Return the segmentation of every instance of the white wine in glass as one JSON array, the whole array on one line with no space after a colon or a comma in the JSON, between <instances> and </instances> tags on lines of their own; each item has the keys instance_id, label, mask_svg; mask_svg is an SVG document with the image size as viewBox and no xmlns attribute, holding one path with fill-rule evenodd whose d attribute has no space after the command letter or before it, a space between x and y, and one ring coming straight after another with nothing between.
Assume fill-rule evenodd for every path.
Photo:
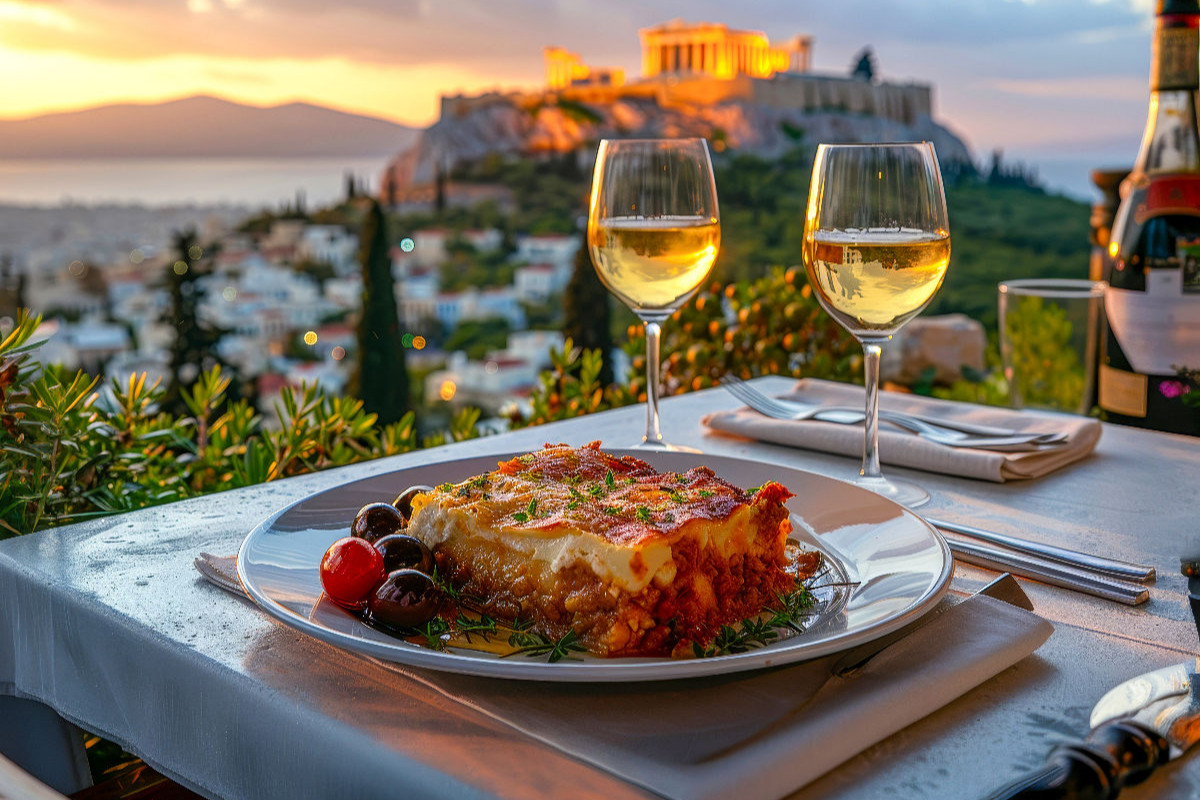
<instances>
[{"instance_id":1,"label":"white wine in glass","mask_svg":"<svg viewBox=\"0 0 1200 800\"><path fill-rule=\"evenodd\" d=\"M658 410L661 324L701 286L712 270L720 246L720 226L715 185L707 145L703 139L665 140L603 140L599 147L593 179L588 222L588 245L593 264L603 284L644 322L647 344L647 426L640 447L677 450L662 439Z\"/></svg>"},{"instance_id":2,"label":"white wine in glass","mask_svg":"<svg viewBox=\"0 0 1200 800\"><path fill-rule=\"evenodd\" d=\"M912 483L884 478L880 470L878 451L878 375L882 347L894 333L926 307L941 286L949 264L950 236L942 182L935 152L931 143L866 145L820 145L814 163L805 228L803 260L810 283L825 310L864 345L866 404L864 455L858 484L911 507L928 501L928 492Z\"/></svg>"}]
</instances>

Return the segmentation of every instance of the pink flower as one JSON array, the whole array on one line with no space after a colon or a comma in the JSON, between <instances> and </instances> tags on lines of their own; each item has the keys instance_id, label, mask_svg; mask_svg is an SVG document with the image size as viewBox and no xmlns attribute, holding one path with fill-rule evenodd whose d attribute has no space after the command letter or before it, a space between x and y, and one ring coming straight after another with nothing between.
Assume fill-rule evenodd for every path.
<instances>
[{"instance_id":1,"label":"pink flower","mask_svg":"<svg viewBox=\"0 0 1200 800\"><path fill-rule=\"evenodd\" d=\"M1187 392L1189 388L1179 381L1171 380L1160 382L1159 387L1160 393L1165 397L1171 399L1178 397Z\"/></svg>"}]
</instances>

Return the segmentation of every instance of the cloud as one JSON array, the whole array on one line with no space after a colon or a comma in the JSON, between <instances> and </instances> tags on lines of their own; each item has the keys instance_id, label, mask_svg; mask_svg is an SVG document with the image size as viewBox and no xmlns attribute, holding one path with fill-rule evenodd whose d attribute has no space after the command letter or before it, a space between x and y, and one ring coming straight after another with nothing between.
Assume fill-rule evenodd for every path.
<instances>
[{"instance_id":1,"label":"cloud","mask_svg":"<svg viewBox=\"0 0 1200 800\"><path fill-rule=\"evenodd\" d=\"M1097 76L1086 78L1008 79L998 79L987 82L986 86L1006 94L1045 98L1081 98L1103 100L1129 100L1139 102L1145 101L1148 89L1146 80L1125 76Z\"/></svg>"},{"instance_id":2,"label":"cloud","mask_svg":"<svg viewBox=\"0 0 1200 800\"><path fill-rule=\"evenodd\" d=\"M677 17L690 21L708 20L764 31L777 40L801 33L815 34L818 52L828 46L841 50L870 43L878 49L885 45L996 48L1012 42L1055 42L1113 36L1113 32L1146 26L1149 17L1125 0L1039 0L842 0L822 3L770 0L734 5L724 0L679 1L607 0L601 3L573 0L355 0L176 0L0 0L0 11L8 7L36 10L63 25L18 16L0 27L0 42L14 48L64 51L98 57L142 59L173 55L202 55L253 58L342 58L400 65L438 62L485 70L522 61L538 62L542 46L556 44L580 51L586 60L630 68L640 61L636 30Z\"/></svg>"},{"instance_id":3,"label":"cloud","mask_svg":"<svg viewBox=\"0 0 1200 800\"><path fill-rule=\"evenodd\" d=\"M170 55L197 55L254 58L340 58L399 65L472 61L482 65L519 54L540 53L542 27L557 18L552 3L537 3L528 17L510 14L505 3L451 2L425 2L421 0L350 0L336 4L319 0L192 0L170 4L145 0L63 0L55 4L58 16L71 24L56 26L41 24L29 13L0 28L0 43L9 47L126 60L157 58ZM0 0L11 6L32 9L45 8L47 4Z\"/></svg>"},{"instance_id":4,"label":"cloud","mask_svg":"<svg viewBox=\"0 0 1200 800\"><path fill-rule=\"evenodd\" d=\"M277 82L269 78L261 71L257 71L246 69L240 70L210 67L203 70L203 75L219 83L251 85L273 85Z\"/></svg>"},{"instance_id":5,"label":"cloud","mask_svg":"<svg viewBox=\"0 0 1200 800\"><path fill-rule=\"evenodd\" d=\"M1138 129L1144 115L1125 109L1144 105L1153 0L757 0L747 3L707 0L341 0L0 0L0 49L72 56L80 63L102 59L169 71L169 59L185 59L214 80L208 91L249 94L254 83L262 90L253 96L315 97L310 76L329 63L355 66L379 82L352 87L357 96L394 92L393 82L405 83L405 91L424 93L432 110L438 93L538 84L542 75L541 49L554 44L576 51L589 64L624 68L631 78L641 73L637 31L676 18L762 31L777 42L802 33L815 38L814 61L817 71L845 73L858 50L871 45L884 80L925 82L937 86L938 112L980 145L1045 135L1055 126L1085 128L1125 123ZM1037 112L1038 126L1021 123ZM311 67L283 69L280 64Z\"/></svg>"}]
</instances>

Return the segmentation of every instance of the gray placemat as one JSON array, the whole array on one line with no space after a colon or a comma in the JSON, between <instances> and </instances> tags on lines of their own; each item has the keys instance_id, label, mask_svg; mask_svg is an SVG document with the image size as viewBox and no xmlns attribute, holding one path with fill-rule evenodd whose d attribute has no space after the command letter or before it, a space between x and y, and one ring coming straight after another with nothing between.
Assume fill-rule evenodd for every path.
<instances>
[{"instance_id":1,"label":"gray placemat","mask_svg":"<svg viewBox=\"0 0 1200 800\"><path fill-rule=\"evenodd\" d=\"M413 681L597 767L673 800L737 797L741 800L776 798L792 792L875 743L945 705L1032 653L1052 632L1050 624L1030 611L981 593L962 600L951 596L903 631L838 654L780 668L695 680L594 685L516 681L442 673L378 661L402 680ZM232 559L202 554L197 566L206 577L228 590L240 589ZM1006 587L1027 603L1014 581Z\"/></svg>"}]
</instances>

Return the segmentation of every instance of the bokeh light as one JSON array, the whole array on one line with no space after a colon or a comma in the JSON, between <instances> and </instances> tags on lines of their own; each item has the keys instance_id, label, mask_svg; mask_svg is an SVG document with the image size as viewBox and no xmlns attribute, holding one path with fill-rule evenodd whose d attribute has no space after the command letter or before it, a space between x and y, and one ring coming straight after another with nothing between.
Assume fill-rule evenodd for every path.
<instances>
[{"instance_id":1,"label":"bokeh light","mask_svg":"<svg viewBox=\"0 0 1200 800\"><path fill-rule=\"evenodd\" d=\"M400 242L400 249L405 253L409 253L413 251L415 247L415 243L413 239L409 237L404 237Z\"/></svg>"},{"instance_id":2,"label":"bokeh light","mask_svg":"<svg viewBox=\"0 0 1200 800\"><path fill-rule=\"evenodd\" d=\"M310 330L305 333L303 339L304 343L310 346L315 345L318 341L318 334L314 331Z\"/></svg>"},{"instance_id":3,"label":"bokeh light","mask_svg":"<svg viewBox=\"0 0 1200 800\"><path fill-rule=\"evenodd\" d=\"M454 381L447 379L441 383L439 394L442 400L449 401L453 399L457 391L457 387Z\"/></svg>"},{"instance_id":4,"label":"bokeh light","mask_svg":"<svg viewBox=\"0 0 1200 800\"><path fill-rule=\"evenodd\" d=\"M222 296L225 301L230 302L234 302L237 298L238 293L236 287L228 286L222 290Z\"/></svg>"},{"instance_id":5,"label":"bokeh light","mask_svg":"<svg viewBox=\"0 0 1200 800\"><path fill-rule=\"evenodd\" d=\"M402 336L401 342L402 346L407 349L412 347L413 343L413 335L408 333L407 333Z\"/></svg>"},{"instance_id":6,"label":"bokeh light","mask_svg":"<svg viewBox=\"0 0 1200 800\"><path fill-rule=\"evenodd\" d=\"M425 337L418 335L413 337L412 344L413 348L419 350L424 349L427 343Z\"/></svg>"},{"instance_id":7,"label":"bokeh light","mask_svg":"<svg viewBox=\"0 0 1200 800\"><path fill-rule=\"evenodd\" d=\"M140 248L136 248L130 252L129 259L132 264L137 265L142 263L145 259L145 254Z\"/></svg>"},{"instance_id":8,"label":"bokeh light","mask_svg":"<svg viewBox=\"0 0 1200 800\"><path fill-rule=\"evenodd\" d=\"M189 267L187 263L181 260L178 260L173 265L173 270L175 274L181 276L187 273Z\"/></svg>"},{"instance_id":9,"label":"bokeh light","mask_svg":"<svg viewBox=\"0 0 1200 800\"><path fill-rule=\"evenodd\" d=\"M331 352L331 356L335 361L339 361L345 358L346 352L344 348L340 346L335 346Z\"/></svg>"}]
</instances>

